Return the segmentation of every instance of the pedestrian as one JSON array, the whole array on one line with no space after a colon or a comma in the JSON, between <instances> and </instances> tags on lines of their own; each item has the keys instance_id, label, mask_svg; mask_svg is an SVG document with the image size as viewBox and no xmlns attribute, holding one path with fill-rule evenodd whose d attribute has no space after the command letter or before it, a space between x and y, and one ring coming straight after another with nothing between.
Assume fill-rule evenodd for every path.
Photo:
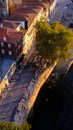
<instances>
[{"instance_id":1,"label":"pedestrian","mask_svg":"<svg viewBox=\"0 0 73 130\"><path fill-rule=\"evenodd\" d=\"M4 119L4 111L2 109L2 116Z\"/></svg>"},{"instance_id":2,"label":"pedestrian","mask_svg":"<svg viewBox=\"0 0 73 130\"><path fill-rule=\"evenodd\" d=\"M27 99L26 96L24 94L23 98L26 102Z\"/></svg>"},{"instance_id":3,"label":"pedestrian","mask_svg":"<svg viewBox=\"0 0 73 130\"><path fill-rule=\"evenodd\" d=\"M25 84L24 86L24 91L26 91L27 90L27 86Z\"/></svg>"},{"instance_id":4,"label":"pedestrian","mask_svg":"<svg viewBox=\"0 0 73 130\"><path fill-rule=\"evenodd\" d=\"M0 93L0 103L2 100L2 95Z\"/></svg>"},{"instance_id":5,"label":"pedestrian","mask_svg":"<svg viewBox=\"0 0 73 130\"><path fill-rule=\"evenodd\" d=\"M28 100L30 97L30 89L28 92Z\"/></svg>"}]
</instances>

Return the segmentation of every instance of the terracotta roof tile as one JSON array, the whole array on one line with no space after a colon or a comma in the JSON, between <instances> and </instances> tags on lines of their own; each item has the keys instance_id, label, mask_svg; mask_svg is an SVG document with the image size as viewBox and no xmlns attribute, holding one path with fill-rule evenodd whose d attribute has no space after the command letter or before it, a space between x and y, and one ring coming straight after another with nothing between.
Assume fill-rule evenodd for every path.
<instances>
[{"instance_id":1,"label":"terracotta roof tile","mask_svg":"<svg viewBox=\"0 0 73 130\"><path fill-rule=\"evenodd\" d=\"M21 32L23 35L24 37L24 34L28 31L23 29L18 32Z\"/></svg>"},{"instance_id":2,"label":"terracotta roof tile","mask_svg":"<svg viewBox=\"0 0 73 130\"><path fill-rule=\"evenodd\" d=\"M29 4L27 5L31 4L35 5L38 4L42 4L43 2L46 3L46 1L49 5L50 4L55 0L23 0L21 1L25 4Z\"/></svg>"},{"instance_id":3,"label":"terracotta roof tile","mask_svg":"<svg viewBox=\"0 0 73 130\"><path fill-rule=\"evenodd\" d=\"M16 5L15 9L11 15L10 13L9 17L8 15L6 19L9 20L15 20L16 21L17 20L18 21L31 20L29 19L34 18L43 6L46 8L50 7L48 6L52 4L54 0L22 0L22 4L18 5Z\"/></svg>"},{"instance_id":4,"label":"terracotta roof tile","mask_svg":"<svg viewBox=\"0 0 73 130\"><path fill-rule=\"evenodd\" d=\"M13 30L4 28L0 28L0 33L1 31L0 36L0 41L3 41L3 38L6 37L6 43L14 44L12 43L14 43L23 36L23 33L22 32L18 32Z\"/></svg>"},{"instance_id":5,"label":"terracotta roof tile","mask_svg":"<svg viewBox=\"0 0 73 130\"><path fill-rule=\"evenodd\" d=\"M18 23L8 22L2 21L4 22L0 23L0 27L1 26L9 28L16 29L17 28L19 24Z\"/></svg>"},{"instance_id":6,"label":"terracotta roof tile","mask_svg":"<svg viewBox=\"0 0 73 130\"><path fill-rule=\"evenodd\" d=\"M41 10L42 6L40 5L34 5L36 6L32 5L28 5L22 4L24 5L20 5L16 7L14 13L10 14L6 17L6 20L10 20L19 21L23 21L27 20L28 22L31 18L35 18L35 17L40 10Z\"/></svg>"},{"instance_id":7,"label":"terracotta roof tile","mask_svg":"<svg viewBox=\"0 0 73 130\"><path fill-rule=\"evenodd\" d=\"M11 14L9 14L6 18L6 20L19 21L24 21L25 20L25 16L24 18L23 14L13 13Z\"/></svg>"}]
</instances>

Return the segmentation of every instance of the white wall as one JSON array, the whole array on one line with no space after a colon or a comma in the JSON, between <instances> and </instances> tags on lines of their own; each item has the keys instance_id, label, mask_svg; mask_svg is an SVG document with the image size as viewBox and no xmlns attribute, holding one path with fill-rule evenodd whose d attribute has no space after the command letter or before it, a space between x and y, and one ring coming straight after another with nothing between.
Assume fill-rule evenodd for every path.
<instances>
[{"instance_id":1,"label":"white wall","mask_svg":"<svg viewBox=\"0 0 73 130\"><path fill-rule=\"evenodd\" d=\"M56 4L58 1L59 0L54 0L54 1L50 7L50 16L52 14L55 9Z\"/></svg>"}]
</instances>

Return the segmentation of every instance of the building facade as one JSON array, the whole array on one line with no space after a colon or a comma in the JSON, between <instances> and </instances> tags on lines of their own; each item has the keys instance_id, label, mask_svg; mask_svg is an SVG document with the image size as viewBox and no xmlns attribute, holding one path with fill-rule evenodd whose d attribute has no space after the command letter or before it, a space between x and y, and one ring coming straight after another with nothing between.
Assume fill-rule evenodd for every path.
<instances>
[{"instance_id":1,"label":"building facade","mask_svg":"<svg viewBox=\"0 0 73 130\"><path fill-rule=\"evenodd\" d=\"M3 55L4 57L4 55L8 57L12 57L15 61L18 61L22 54L23 50L22 34L22 33L12 30L4 28L0 28L1 35L0 36L0 49L1 55Z\"/></svg>"},{"instance_id":2,"label":"building facade","mask_svg":"<svg viewBox=\"0 0 73 130\"><path fill-rule=\"evenodd\" d=\"M54 8L56 3L55 0L49 0L51 1L45 0L40 0L42 1L36 0L33 3L33 0L25 0L24 2L20 0L13 0L9 1L3 0L3 1L1 0L0 2L6 5L5 8L6 14L10 13L9 14L5 19L0 25L0 33L1 31L0 40L0 56L3 56L14 59L14 60L15 61L11 62L11 66L9 67L9 71L7 70L2 79L0 83L1 92L3 87L4 88L6 83L7 85L10 75L12 75L15 69L15 65L19 60L23 53L24 55L25 53L25 58L29 60L29 59L35 48L35 25L37 21L41 20L41 18L44 18L46 20L50 13L51 12L52 12ZM13 6L11 7L13 10L11 11L9 10L10 8L10 6ZM0 71L1 73L1 69Z\"/></svg>"},{"instance_id":3,"label":"building facade","mask_svg":"<svg viewBox=\"0 0 73 130\"><path fill-rule=\"evenodd\" d=\"M8 14L14 10L16 4L21 4L22 2L22 0L0 0L0 18L4 17Z\"/></svg>"}]
</instances>

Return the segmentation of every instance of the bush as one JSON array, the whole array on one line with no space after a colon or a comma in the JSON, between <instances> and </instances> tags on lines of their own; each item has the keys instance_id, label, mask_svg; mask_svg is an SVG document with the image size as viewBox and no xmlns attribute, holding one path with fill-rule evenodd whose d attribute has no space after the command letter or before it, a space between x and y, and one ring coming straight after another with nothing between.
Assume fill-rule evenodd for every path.
<instances>
[{"instance_id":1,"label":"bush","mask_svg":"<svg viewBox=\"0 0 73 130\"><path fill-rule=\"evenodd\" d=\"M0 130L29 130L31 127L32 126L25 121L22 122L22 124L18 125L15 123L7 122L1 121L0 124Z\"/></svg>"}]
</instances>

